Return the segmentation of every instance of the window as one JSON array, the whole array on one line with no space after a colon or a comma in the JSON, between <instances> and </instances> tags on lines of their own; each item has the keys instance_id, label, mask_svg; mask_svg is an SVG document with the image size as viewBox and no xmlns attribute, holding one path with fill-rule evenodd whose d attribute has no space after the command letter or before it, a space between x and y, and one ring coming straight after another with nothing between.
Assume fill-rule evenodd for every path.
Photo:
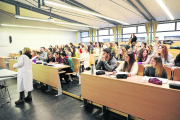
<instances>
[{"instance_id":1,"label":"window","mask_svg":"<svg viewBox=\"0 0 180 120\"><path fill-rule=\"evenodd\" d=\"M138 26L138 33L145 32L146 32L145 26Z\"/></svg>"},{"instance_id":2,"label":"window","mask_svg":"<svg viewBox=\"0 0 180 120\"><path fill-rule=\"evenodd\" d=\"M89 32L82 32L81 35L81 37L88 37L89 36Z\"/></svg>"},{"instance_id":3,"label":"window","mask_svg":"<svg viewBox=\"0 0 180 120\"><path fill-rule=\"evenodd\" d=\"M157 29L157 31L166 31L175 30L175 23L168 23L166 24L158 24Z\"/></svg>"},{"instance_id":4,"label":"window","mask_svg":"<svg viewBox=\"0 0 180 120\"><path fill-rule=\"evenodd\" d=\"M113 35L113 31L114 30L110 29L110 35Z\"/></svg>"},{"instance_id":5,"label":"window","mask_svg":"<svg viewBox=\"0 0 180 120\"><path fill-rule=\"evenodd\" d=\"M103 35L109 35L109 30L99 30L99 34L100 36Z\"/></svg>"},{"instance_id":6,"label":"window","mask_svg":"<svg viewBox=\"0 0 180 120\"><path fill-rule=\"evenodd\" d=\"M112 36L100 36L99 38L99 42L104 42L107 41L105 42L110 41L114 41L114 37Z\"/></svg>"},{"instance_id":7,"label":"window","mask_svg":"<svg viewBox=\"0 0 180 120\"><path fill-rule=\"evenodd\" d=\"M160 37L159 38L159 40L179 40L179 37L177 36L180 36L180 31L175 31L177 32L166 32L156 33L156 36Z\"/></svg>"},{"instance_id":8,"label":"window","mask_svg":"<svg viewBox=\"0 0 180 120\"><path fill-rule=\"evenodd\" d=\"M177 22L177 30L180 30L180 22Z\"/></svg>"},{"instance_id":9,"label":"window","mask_svg":"<svg viewBox=\"0 0 180 120\"><path fill-rule=\"evenodd\" d=\"M82 38L82 42L90 42L90 37L85 37L87 38Z\"/></svg>"},{"instance_id":10,"label":"window","mask_svg":"<svg viewBox=\"0 0 180 120\"><path fill-rule=\"evenodd\" d=\"M123 28L123 34L130 33L136 33L136 27L130 27L126 28Z\"/></svg>"}]
</instances>

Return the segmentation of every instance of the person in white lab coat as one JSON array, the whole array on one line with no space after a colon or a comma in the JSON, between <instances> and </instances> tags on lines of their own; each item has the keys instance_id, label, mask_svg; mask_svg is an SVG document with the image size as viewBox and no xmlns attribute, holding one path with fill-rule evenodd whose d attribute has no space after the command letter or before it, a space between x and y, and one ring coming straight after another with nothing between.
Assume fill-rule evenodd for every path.
<instances>
[{"instance_id":1,"label":"person in white lab coat","mask_svg":"<svg viewBox=\"0 0 180 120\"><path fill-rule=\"evenodd\" d=\"M32 57L30 48L25 47L24 50L24 51L23 55L21 55L18 61L19 62L13 65L14 70L16 68L18 68L17 86L17 92L21 93L20 94L20 99L14 103L17 105L24 103L24 99L26 101L31 101L32 99L31 92L33 89L33 82L32 65L32 61L31 59ZM28 92L28 94L26 98L24 98L24 91Z\"/></svg>"}]
</instances>

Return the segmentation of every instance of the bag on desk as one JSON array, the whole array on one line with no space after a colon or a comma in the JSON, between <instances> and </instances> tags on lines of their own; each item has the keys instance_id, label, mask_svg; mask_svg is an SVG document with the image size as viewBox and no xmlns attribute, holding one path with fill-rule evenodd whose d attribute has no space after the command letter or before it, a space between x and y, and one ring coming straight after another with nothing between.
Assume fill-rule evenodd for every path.
<instances>
[{"instance_id":1,"label":"bag on desk","mask_svg":"<svg viewBox=\"0 0 180 120\"><path fill-rule=\"evenodd\" d=\"M169 87L175 89L180 89L180 84L176 83L169 83Z\"/></svg>"},{"instance_id":2,"label":"bag on desk","mask_svg":"<svg viewBox=\"0 0 180 120\"><path fill-rule=\"evenodd\" d=\"M36 62L36 64L42 64L42 62Z\"/></svg>"},{"instance_id":3,"label":"bag on desk","mask_svg":"<svg viewBox=\"0 0 180 120\"><path fill-rule=\"evenodd\" d=\"M127 74L116 74L116 78L119 79L127 79Z\"/></svg>"},{"instance_id":4,"label":"bag on desk","mask_svg":"<svg viewBox=\"0 0 180 120\"><path fill-rule=\"evenodd\" d=\"M154 78L150 78L148 82L151 83L159 85L162 85L162 81L158 80L160 79Z\"/></svg>"},{"instance_id":5,"label":"bag on desk","mask_svg":"<svg viewBox=\"0 0 180 120\"><path fill-rule=\"evenodd\" d=\"M98 71L97 70L96 75L101 75L105 74L105 71Z\"/></svg>"}]
</instances>

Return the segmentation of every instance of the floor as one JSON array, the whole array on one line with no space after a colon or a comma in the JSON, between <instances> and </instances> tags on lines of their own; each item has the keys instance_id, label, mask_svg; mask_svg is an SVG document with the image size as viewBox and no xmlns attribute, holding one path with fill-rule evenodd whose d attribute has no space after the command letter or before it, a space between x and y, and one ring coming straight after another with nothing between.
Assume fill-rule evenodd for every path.
<instances>
[{"instance_id":1,"label":"floor","mask_svg":"<svg viewBox=\"0 0 180 120\"><path fill-rule=\"evenodd\" d=\"M24 105L15 106L14 102L19 99L19 95L16 90L17 86L16 79L11 79L6 82L9 87L10 94L12 99L10 103L3 105L3 106L0 110L0 120L56 120L54 119L61 120L126 120L126 118L117 114L111 112L107 112L103 117L101 117L97 114L101 113L101 109L97 107L90 105L86 107L79 107L84 103L81 101L76 99L69 96L63 94L63 95L56 97L57 91L53 91L49 93L45 93L45 87L42 89L38 89L36 85L35 84L34 89L32 93L33 101L28 103L24 103ZM71 83L65 87L62 88L67 89L68 89L74 84L76 84L73 82ZM69 91L73 90L75 91L79 88L73 88Z\"/></svg>"}]
</instances>

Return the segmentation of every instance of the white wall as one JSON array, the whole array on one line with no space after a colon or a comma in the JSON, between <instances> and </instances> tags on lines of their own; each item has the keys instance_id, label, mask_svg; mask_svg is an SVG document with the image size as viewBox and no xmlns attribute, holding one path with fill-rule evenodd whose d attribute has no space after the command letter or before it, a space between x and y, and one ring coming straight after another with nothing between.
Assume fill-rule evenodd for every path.
<instances>
[{"instance_id":1,"label":"white wall","mask_svg":"<svg viewBox=\"0 0 180 120\"><path fill-rule=\"evenodd\" d=\"M8 56L10 52L11 53L18 53L18 51L23 49L25 47L29 47L33 50L34 49L38 49L42 46L47 47L50 45L54 46L57 45L67 44L71 42L74 43L76 43L76 37L75 32L62 31L50 30L37 29L25 28L8 27L0 26L0 55L3 56ZM34 26L39 24L39 22L34 22L21 20L17 20L11 17L4 15L1 12L0 14L0 25L1 23L12 24L16 24L21 25L20 21L21 22L22 21L22 25L26 25L26 22L28 22L29 27L30 25ZM12 38L12 42L10 45L9 40L9 36L13 37ZM57 26L52 26L48 25L48 28L49 27L53 28ZM44 22L42 26L46 26ZM80 38L81 37L78 37L78 42Z\"/></svg>"}]
</instances>

